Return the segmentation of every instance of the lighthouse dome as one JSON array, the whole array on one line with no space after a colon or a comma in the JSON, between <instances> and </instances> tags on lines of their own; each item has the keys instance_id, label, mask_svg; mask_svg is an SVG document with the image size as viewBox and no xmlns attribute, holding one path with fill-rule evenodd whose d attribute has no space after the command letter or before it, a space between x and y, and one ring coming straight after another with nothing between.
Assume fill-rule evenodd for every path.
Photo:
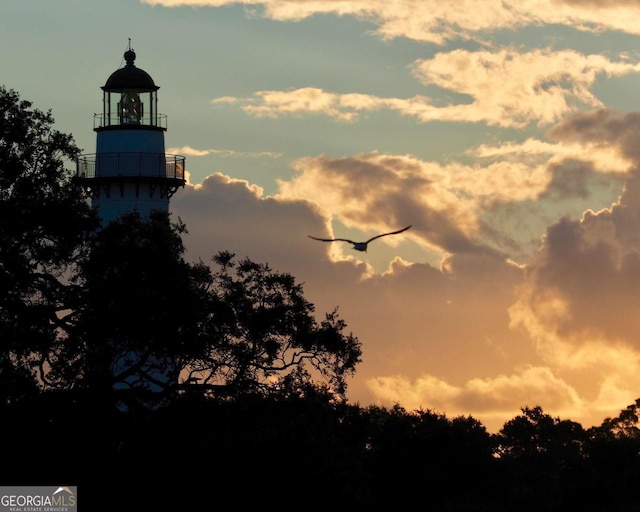
<instances>
[{"instance_id":1,"label":"lighthouse dome","mask_svg":"<svg viewBox=\"0 0 640 512\"><path fill-rule=\"evenodd\" d=\"M130 49L125 52L124 57L126 65L112 73L102 88L106 92L118 92L128 90L137 90L141 92L155 91L160 88L155 85L154 81L148 73L134 65L136 55L134 51Z\"/></svg>"}]
</instances>

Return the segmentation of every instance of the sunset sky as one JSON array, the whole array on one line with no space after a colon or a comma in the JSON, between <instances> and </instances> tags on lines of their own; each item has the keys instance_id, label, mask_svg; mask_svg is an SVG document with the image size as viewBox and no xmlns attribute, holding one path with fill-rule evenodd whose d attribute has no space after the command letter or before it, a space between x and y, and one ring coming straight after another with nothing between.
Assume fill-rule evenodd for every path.
<instances>
[{"instance_id":1,"label":"sunset sky","mask_svg":"<svg viewBox=\"0 0 640 512\"><path fill-rule=\"evenodd\" d=\"M221 249L294 275L321 319L335 308L362 343L363 357L347 393L351 402L434 410L450 417L472 415L494 432L526 406L541 406L546 413L590 427L616 415L640 395L640 0L3 0L0 10L0 83L43 111L51 109L57 130L71 134L84 153L95 153L94 113L102 112L102 87L111 73L122 66L130 37L137 64L160 86L158 111L168 116L167 152L186 156L189 183L171 199L172 217L186 222L187 260L208 260ZM348 243L318 243L307 236L364 239L412 224L410 231L373 241L366 253L355 252Z\"/></svg>"}]
</instances>

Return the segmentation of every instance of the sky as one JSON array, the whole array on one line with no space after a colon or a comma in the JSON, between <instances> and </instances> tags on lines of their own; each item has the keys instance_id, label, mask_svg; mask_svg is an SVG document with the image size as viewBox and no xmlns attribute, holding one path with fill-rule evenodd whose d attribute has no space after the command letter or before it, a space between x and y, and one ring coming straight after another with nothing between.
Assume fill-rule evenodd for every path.
<instances>
[{"instance_id":1,"label":"sky","mask_svg":"<svg viewBox=\"0 0 640 512\"><path fill-rule=\"evenodd\" d=\"M219 251L228 251L293 275L320 319L335 309L362 344L363 360L348 383L348 399L358 405L402 406L409 410L432 410L450 417L473 416L494 433L526 407L541 406L545 413L593 427L640 398L640 12L637 0L3 0L0 10L0 84L53 115L56 129L71 134L84 153L95 153L94 113L102 112L102 84L122 65L129 41L137 56L135 63L158 84L158 111L167 116L166 153L185 155L189 181L171 199L171 216L186 222L186 260L207 262ZM362 240L411 225L408 231L372 241L367 252L354 251L349 243L314 241L307 235Z\"/></svg>"}]
</instances>

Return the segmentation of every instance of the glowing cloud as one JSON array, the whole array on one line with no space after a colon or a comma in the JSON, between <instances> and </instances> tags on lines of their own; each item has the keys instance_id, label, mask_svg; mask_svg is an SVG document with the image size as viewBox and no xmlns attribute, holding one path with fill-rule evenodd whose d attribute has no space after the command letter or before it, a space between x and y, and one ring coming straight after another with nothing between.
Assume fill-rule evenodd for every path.
<instances>
[{"instance_id":1,"label":"glowing cloud","mask_svg":"<svg viewBox=\"0 0 640 512\"><path fill-rule=\"evenodd\" d=\"M181 147L176 147L168 148L167 152L190 156L201 157L212 155L224 157L240 157L261 158L265 157L272 158L279 158L281 154L274 152L244 152L232 150L220 149L207 149L201 150L193 148L189 146L185 146Z\"/></svg>"},{"instance_id":2,"label":"glowing cloud","mask_svg":"<svg viewBox=\"0 0 640 512\"><path fill-rule=\"evenodd\" d=\"M491 378L474 378L459 386L455 386L431 375L423 375L412 382L403 376L369 378L367 383L379 403L387 405L401 402L407 409L435 409L450 416L471 414L497 430L499 426L492 419L517 414L520 408L527 405L532 406L536 405L562 412L572 417L584 415L585 403L571 386L553 374L549 368L541 367L529 367L516 374L510 375L501 375ZM539 397L539 403L529 403L532 397Z\"/></svg>"},{"instance_id":3,"label":"glowing cloud","mask_svg":"<svg viewBox=\"0 0 640 512\"><path fill-rule=\"evenodd\" d=\"M620 75L640 72L640 64L613 62L601 55L584 55L574 51L536 50L522 54L512 49L504 49L498 52L457 50L437 54L433 59L416 61L413 66L414 75L425 85L433 85L467 96L469 101L443 106L434 106L426 95L409 98L380 98L372 95L351 93L345 94L330 93L318 88L305 88L289 91L257 91L251 99L224 98L224 103L238 103L246 113L254 116L275 118L284 115L320 114L345 122L357 121L360 112L388 109L424 122L440 121L459 122L483 122L487 124L513 128L522 128L533 123L543 126L556 122L569 113L576 111L581 107L598 107L603 104L591 93L590 88L599 74ZM221 102L220 97L212 102Z\"/></svg>"},{"instance_id":4,"label":"glowing cloud","mask_svg":"<svg viewBox=\"0 0 640 512\"><path fill-rule=\"evenodd\" d=\"M356 17L378 25L377 34L386 39L402 37L420 41L441 44L452 39L480 39L485 31L517 28L529 25L566 24L585 31L615 30L636 34L640 33L640 28L636 22L640 10L640 6L627 0L604 2L580 2L573 0L484 0L480 9L475 2L461 9L460 0L421 0L419 4L412 0L347 0L335 2L300 0L140 0L145 4L169 7L191 6L196 7L216 7L239 5L247 6L248 13L280 21L297 21L318 14L330 14Z\"/></svg>"}]
</instances>

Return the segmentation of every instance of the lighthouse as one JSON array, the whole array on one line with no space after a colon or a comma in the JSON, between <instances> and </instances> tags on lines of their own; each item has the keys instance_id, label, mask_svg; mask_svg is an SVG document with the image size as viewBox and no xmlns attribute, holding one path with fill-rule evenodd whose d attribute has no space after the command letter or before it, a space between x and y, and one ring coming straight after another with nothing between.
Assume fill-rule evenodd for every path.
<instances>
[{"instance_id":1,"label":"lighthouse","mask_svg":"<svg viewBox=\"0 0 640 512\"><path fill-rule=\"evenodd\" d=\"M158 87L149 74L135 65L136 55L130 44L124 55L125 65L111 74L102 88L103 92L103 110L101 114L94 114L94 130L96 134L96 153L81 155L77 162L77 173L84 181L85 187L104 225L126 213L137 212L144 218L154 210L168 212L170 197L181 187L185 186L185 160L184 156L165 154L164 134L167 129L167 117L158 112Z\"/></svg>"},{"instance_id":2,"label":"lighthouse","mask_svg":"<svg viewBox=\"0 0 640 512\"><path fill-rule=\"evenodd\" d=\"M127 214L136 213L143 219L150 219L153 212L169 213L169 200L179 188L185 186L185 157L165 153L164 133L167 129L167 117L158 112L158 87L149 74L135 65L136 55L130 44L124 54L125 64L110 75L103 86L102 113L94 115L94 131L96 135L96 153L79 155L76 161L76 169L93 207L97 210L103 228ZM113 375L114 391L141 391L162 397L163 391L177 382L177 372L175 362L172 357L159 351L150 351L145 347L130 348L119 339L110 339L106 342L110 361L105 361ZM146 406L155 407L164 404L164 398L153 397L145 401ZM130 406L120 403L119 408L125 410Z\"/></svg>"}]
</instances>

